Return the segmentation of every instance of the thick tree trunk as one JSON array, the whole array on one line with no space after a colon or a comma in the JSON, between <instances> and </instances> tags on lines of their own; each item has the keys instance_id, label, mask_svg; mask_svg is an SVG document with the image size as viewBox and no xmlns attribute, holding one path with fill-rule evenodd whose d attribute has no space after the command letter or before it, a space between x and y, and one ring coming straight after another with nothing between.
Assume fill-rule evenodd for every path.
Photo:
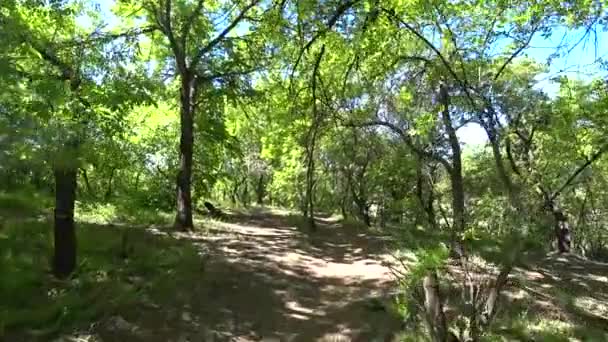
<instances>
[{"instance_id":1,"label":"thick tree trunk","mask_svg":"<svg viewBox=\"0 0 608 342\"><path fill-rule=\"evenodd\" d=\"M231 196L230 194L232 204L235 205L236 205L237 202L238 194L241 182L239 181L235 181L231 191Z\"/></svg>"},{"instance_id":2,"label":"thick tree trunk","mask_svg":"<svg viewBox=\"0 0 608 342\"><path fill-rule=\"evenodd\" d=\"M54 172L55 180L55 195L54 228L54 247L53 272L57 278L64 278L70 275L74 270L76 266L76 240L74 220L74 211L76 195L77 179L77 168L56 168Z\"/></svg>"},{"instance_id":3,"label":"thick tree trunk","mask_svg":"<svg viewBox=\"0 0 608 342\"><path fill-rule=\"evenodd\" d=\"M369 205L364 201L358 202L360 201L356 201L359 211L359 215L361 219L367 226L371 226L371 221L369 213Z\"/></svg>"},{"instance_id":4,"label":"thick tree trunk","mask_svg":"<svg viewBox=\"0 0 608 342\"><path fill-rule=\"evenodd\" d=\"M364 194L362 196L362 192L361 189L359 194L355 191L354 187L351 187L351 191L352 193L353 199L357 207L359 213L359 217L367 226L371 226L371 220L369 214L369 204L368 204Z\"/></svg>"},{"instance_id":5,"label":"thick tree trunk","mask_svg":"<svg viewBox=\"0 0 608 342\"><path fill-rule=\"evenodd\" d=\"M133 188L138 189L139 187L141 173L139 172L137 172L135 180L135 187Z\"/></svg>"},{"instance_id":6,"label":"thick tree trunk","mask_svg":"<svg viewBox=\"0 0 608 342\"><path fill-rule=\"evenodd\" d=\"M245 185L242 193L241 200L242 204L246 207L249 207L250 198L249 189L249 183L246 178L243 185Z\"/></svg>"},{"instance_id":7,"label":"thick tree trunk","mask_svg":"<svg viewBox=\"0 0 608 342\"><path fill-rule=\"evenodd\" d=\"M181 76L181 85L180 136L179 154L180 158L179 169L177 176L177 211L174 225L176 229L187 231L193 229L191 187L194 133L193 135L194 125L193 114L194 108L195 78L191 75L187 73Z\"/></svg>"}]
</instances>

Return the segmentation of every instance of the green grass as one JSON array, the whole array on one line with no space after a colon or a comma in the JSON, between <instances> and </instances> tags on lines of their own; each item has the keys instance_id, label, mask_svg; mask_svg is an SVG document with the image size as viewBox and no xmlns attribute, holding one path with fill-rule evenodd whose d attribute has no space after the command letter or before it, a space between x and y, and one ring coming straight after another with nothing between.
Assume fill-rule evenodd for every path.
<instances>
[{"instance_id":1,"label":"green grass","mask_svg":"<svg viewBox=\"0 0 608 342\"><path fill-rule=\"evenodd\" d=\"M25 215L32 216L38 215L51 208L52 204L51 198L47 196L30 193L8 193L0 191L0 217L13 216L21 216Z\"/></svg>"},{"instance_id":2,"label":"green grass","mask_svg":"<svg viewBox=\"0 0 608 342\"><path fill-rule=\"evenodd\" d=\"M78 268L70 280L57 281L50 273L50 261L52 253L52 222L13 217L0 230L0 340L46 340L60 333L79 328L85 328L92 322L114 315L136 315L135 311L142 301L171 302L170 297L181 284L191 284L193 275L200 275L201 259L194 247L163 235L155 236L141 229L95 224L77 224L78 250ZM116 214L110 210L104 209L93 215L86 212L79 219L97 217L101 224ZM13 203L22 210L19 214L38 212L36 208L27 205L27 201ZM127 234L127 249L123 248L123 234ZM124 249L130 251L126 259L121 256Z\"/></svg>"},{"instance_id":3,"label":"green grass","mask_svg":"<svg viewBox=\"0 0 608 342\"><path fill-rule=\"evenodd\" d=\"M86 328L92 323L117 315L135 321L144 314L164 318L163 314L184 303L180 293L197 285L205 275L202 269L203 263L197 249L190 243L174 239L165 234L155 235L141 228L153 224L169 224L173 216L162 212L146 209L129 207L128 203L99 204L91 203L77 203L78 268L70 280L58 281L50 274L50 261L52 253L52 222L49 221L53 201L43 196L0 193L0 302L0 341L24 341L49 340L60 334ZM559 318L552 312L538 309L534 304L544 299L533 295L507 303L502 301L491 333L486 336L486 341L570 341L608 341L608 333L601 319L592 319L576 305L592 305L576 300L595 293L601 298L606 298L602 288L582 291L577 287L568 288L568 282L561 282L551 290L543 289L537 281L532 282L559 307ZM427 249L447 240L445 232L430 231L416 226L388 227L385 232L390 232L395 240L400 242L399 249L409 253L420 248ZM480 234L471 239L470 244L486 260L501 260L501 242ZM288 223L306 232L309 228L308 221L299 214L286 215ZM347 221L342 224L345 229L358 229L358 222ZM421 341L421 337L405 333L402 340ZM524 241L524 250L534 250L534 241ZM149 313L148 303L153 303L161 311ZM126 249L129 258L121 257Z\"/></svg>"},{"instance_id":4,"label":"green grass","mask_svg":"<svg viewBox=\"0 0 608 342\"><path fill-rule=\"evenodd\" d=\"M164 225L169 225L173 217L171 214L162 211L149 208L137 208L132 206L127 202L117 201L113 203L80 202L76 201L75 215L76 221L96 224L119 224L142 225L146 226L155 224Z\"/></svg>"}]
</instances>

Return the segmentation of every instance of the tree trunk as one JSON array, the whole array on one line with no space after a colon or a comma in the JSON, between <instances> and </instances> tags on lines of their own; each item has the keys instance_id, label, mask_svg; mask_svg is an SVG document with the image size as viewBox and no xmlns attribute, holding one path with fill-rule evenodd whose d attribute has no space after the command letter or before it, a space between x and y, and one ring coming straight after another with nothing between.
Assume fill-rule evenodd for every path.
<instances>
[{"instance_id":1,"label":"tree trunk","mask_svg":"<svg viewBox=\"0 0 608 342\"><path fill-rule=\"evenodd\" d=\"M371 221L369 213L369 205L364 201L356 201L359 211L359 216L368 227L371 226Z\"/></svg>"},{"instance_id":2,"label":"tree trunk","mask_svg":"<svg viewBox=\"0 0 608 342\"><path fill-rule=\"evenodd\" d=\"M315 171L314 156L314 149L316 142L316 126L312 133L312 137L311 142L307 148L307 165L306 176L305 213L305 217L307 217L309 221L309 226L312 232L316 231L316 226L314 218L314 181L315 183L314 176Z\"/></svg>"},{"instance_id":3,"label":"tree trunk","mask_svg":"<svg viewBox=\"0 0 608 342\"><path fill-rule=\"evenodd\" d=\"M55 184L55 195L54 228L54 245L53 272L57 278L64 278L70 275L74 270L76 266L76 240L74 220L74 211L76 195L77 179L77 168L57 168L54 170Z\"/></svg>"},{"instance_id":4,"label":"tree trunk","mask_svg":"<svg viewBox=\"0 0 608 342\"><path fill-rule=\"evenodd\" d=\"M369 207L370 206L366 205L362 208L361 212L362 218L366 226L371 226L371 221L369 213Z\"/></svg>"},{"instance_id":5,"label":"tree trunk","mask_svg":"<svg viewBox=\"0 0 608 342\"><path fill-rule=\"evenodd\" d=\"M230 195L231 201L233 205L236 205L237 201L237 198L240 185L240 182L236 181L235 181Z\"/></svg>"},{"instance_id":6,"label":"tree trunk","mask_svg":"<svg viewBox=\"0 0 608 342\"><path fill-rule=\"evenodd\" d=\"M176 229L187 231L193 229L191 186L194 134L193 136L194 125L193 115L194 107L195 79L191 74L187 73L181 75L181 94L180 99L181 103L180 116L180 138L179 153L180 159L179 168L177 176L177 211L174 225Z\"/></svg>"},{"instance_id":7,"label":"tree trunk","mask_svg":"<svg viewBox=\"0 0 608 342\"><path fill-rule=\"evenodd\" d=\"M456 132L453 126L449 111L450 101L448 90L445 84L441 84L439 100L443 104L442 119L448 138L452 154L452 166L449 172L452 194L453 223L452 228L452 244L455 250L459 250L461 254L464 253L464 247L460 238L464 232L465 228L465 215L464 192L464 187L462 173L461 150Z\"/></svg>"},{"instance_id":8,"label":"tree trunk","mask_svg":"<svg viewBox=\"0 0 608 342\"><path fill-rule=\"evenodd\" d=\"M434 207L434 190L431 185L425 188L425 183L431 183L426 181L426 178L430 178L431 176L427 177L423 174L422 165L421 166L422 160L419 159L418 162L417 172L417 176L416 195L420 203L426 214L426 217L431 229L437 229L438 225L436 219L436 213ZM424 192L429 193L425 199Z\"/></svg>"},{"instance_id":9,"label":"tree trunk","mask_svg":"<svg viewBox=\"0 0 608 342\"><path fill-rule=\"evenodd\" d=\"M245 178L244 185L245 185L242 193L241 200L242 203L246 208L249 207L250 198L249 191L249 182Z\"/></svg>"},{"instance_id":10,"label":"tree trunk","mask_svg":"<svg viewBox=\"0 0 608 342\"><path fill-rule=\"evenodd\" d=\"M138 171L136 174L135 183L135 187L133 188L138 189L139 189L139 186L141 173Z\"/></svg>"},{"instance_id":11,"label":"tree trunk","mask_svg":"<svg viewBox=\"0 0 608 342\"><path fill-rule=\"evenodd\" d=\"M94 193L91 186L88 178L88 174L85 168L81 168L80 170L84 181L85 182L85 186L89 195L94 197Z\"/></svg>"},{"instance_id":12,"label":"tree trunk","mask_svg":"<svg viewBox=\"0 0 608 342\"><path fill-rule=\"evenodd\" d=\"M109 200L112 195L113 189L113 181L115 170L115 168L112 168L110 172L110 174L108 182L106 191L104 195L104 200L107 201Z\"/></svg>"},{"instance_id":13,"label":"tree trunk","mask_svg":"<svg viewBox=\"0 0 608 342\"><path fill-rule=\"evenodd\" d=\"M551 199L548 199L546 195L546 206L551 212L555 221L554 222L554 232L556 240L557 245L557 249L559 253L569 253L571 249L571 231L566 216L558 205Z\"/></svg>"},{"instance_id":14,"label":"tree trunk","mask_svg":"<svg viewBox=\"0 0 608 342\"><path fill-rule=\"evenodd\" d=\"M570 227L568 223L567 217L559 210L553 213L556 221L555 226L555 230L557 242L557 248L559 253L569 253L571 250L571 232Z\"/></svg>"},{"instance_id":15,"label":"tree trunk","mask_svg":"<svg viewBox=\"0 0 608 342\"><path fill-rule=\"evenodd\" d=\"M263 201L265 193L264 184L264 175L262 174L260 174L256 190L257 202L259 205L263 205Z\"/></svg>"}]
</instances>

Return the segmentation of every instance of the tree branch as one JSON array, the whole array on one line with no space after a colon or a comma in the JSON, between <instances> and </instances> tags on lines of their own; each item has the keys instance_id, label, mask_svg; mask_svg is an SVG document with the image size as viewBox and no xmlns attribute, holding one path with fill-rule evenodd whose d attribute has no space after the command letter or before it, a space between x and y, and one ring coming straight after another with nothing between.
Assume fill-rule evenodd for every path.
<instances>
[{"instance_id":1,"label":"tree branch","mask_svg":"<svg viewBox=\"0 0 608 342\"><path fill-rule=\"evenodd\" d=\"M447 172L451 172L453 166L446 159L431 152L425 150L414 144L414 143L404 130L397 126L391 123L385 121L379 120L374 120L366 122L358 123L350 122L342 124L347 127L358 127L383 126L388 128L399 136L409 148L421 157L430 159L435 160L439 162L449 171Z\"/></svg>"},{"instance_id":2,"label":"tree branch","mask_svg":"<svg viewBox=\"0 0 608 342\"><path fill-rule=\"evenodd\" d=\"M527 47L528 47L533 37L538 30L540 26L539 22L533 29L532 31L526 40L522 44L519 48L515 50L499 69L495 75L494 75L493 79L495 82L510 63L511 63L513 59Z\"/></svg>"},{"instance_id":3,"label":"tree branch","mask_svg":"<svg viewBox=\"0 0 608 342\"><path fill-rule=\"evenodd\" d=\"M181 44L185 51L186 48L187 42L187 37L189 32L196 17L200 12L204 4L204 0L198 0L195 8L191 14L187 18L182 26L181 35Z\"/></svg>"},{"instance_id":4,"label":"tree branch","mask_svg":"<svg viewBox=\"0 0 608 342\"><path fill-rule=\"evenodd\" d=\"M200 49L193 59L191 64L191 68L195 68L206 53L210 51L218 44L223 40L225 36L231 32L244 18L247 12L256 5L257 5L260 0L254 0L248 4L230 24L214 38L210 41L205 46Z\"/></svg>"},{"instance_id":5,"label":"tree branch","mask_svg":"<svg viewBox=\"0 0 608 342\"><path fill-rule=\"evenodd\" d=\"M127 30L123 32L114 33L104 32L95 32L91 34L88 38L78 38L71 40L58 43L56 47L63 48L67 48L86 45L106 41L110 41L121 38L129 38L140 35L154 32L159 28L155 26L147 26L145 27Z\"/></svg>"},{"instance_id":6,"label":"tree branch","mask_svg":"<svg viewBox=\"0 0 608 342\"><path fill-rule=\"evenodd\" d=\"M293 78L293 76L298 67L301 60L305 52L308 51L315 41L331 30L340 17L351 7L360 0L349 0L339 6L338 7L333 15L328 21L325 28L317 32L311 39L300 51L292 69L291 76L290 78Z\"/></svg>"},{"instance_id":7,"label":"tree branch","mask_svg":"<svg viewBox=\"0 0 608 342\"><path fill-rule=\"evenodd\" d=\"M585 169L602 156L602 154L608 150L608 144L606 144L600 148L600 150L593 154L586 162L579 166L571 176L564 183L549 199L550 203L554 200L560 195L562 191L570 185L580 173L582 173Z\"/></svg>"},{"instance_id":8,"label":"tree branch","mask_svg":"<svg viewBox=\"0 0 608 342\"><path fill-rule=\"evenodd\" d=\"M432 50L439 58L450 74L459 85L464 92L466 96L473 108L477 108L476 107L475 103L469 91L469 88L465 82L459 77L450 64L437 47L436 47L425 37L412 26L395 15L393 11L382 8L389 18L396 22L402 24L409 31L413 34Z\"/></svg>"},{"instance_id":9,"label":"tree branch","mask_svg":"<svg viewBox=\"0 0 608 342\"><path fill-rule=\"evenodd\" d=\"M161 31L163 32L168 39L172 50L174 54L179 73L183 75L188 72L188 68L186 64L184 46L180 46L177 42L175 38L172 26L171 20L172 4L172 0L165 0L164 14L162 14L161 9L156 9L155 5L154 8L157 16L156 20L160 26Z\"/></svg>"}]
</instances>

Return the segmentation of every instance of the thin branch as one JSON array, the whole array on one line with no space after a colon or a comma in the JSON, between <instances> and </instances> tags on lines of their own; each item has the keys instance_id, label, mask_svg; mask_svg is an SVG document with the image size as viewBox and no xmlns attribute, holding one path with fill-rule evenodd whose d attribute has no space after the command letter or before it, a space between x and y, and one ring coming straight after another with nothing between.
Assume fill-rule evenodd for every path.
<instances>
[{"instance_id":1,"label":"thin branch","mask_svg":"<svg viewBox=\"0 0 608 342\"><path fill-rule=\"evenodd\" d=\"M161 30L165 35L169 41L172 50L175 56L175 59L179 73L182 74L186 74L188 70L186 63L184 47L179 45L175 38L172 26L171 18L172 8L172 0L165 0L164 15L160 8L157 9L156 6L152 5L155 11L156 15L156 20L159 25Z\"/></svg>"},{"instance_id":2,"label":"thin branch","mask_svg":"<svg viewBox=\"0 0 608 342\"><path fill-rule=\"evenodd\" d=\"M582 173L585 169L602 156L602 154L608 150L608 144L605 144L584 163L578 167L575 171L553 195L549 199L550 203L554 200L563 192L565 188L572 184L572 183L580 173Z\"/></svg>"},{"instance_id":3,"label":"thin branch","mask_svg":"<svg viewBox=\"0 0 608 342\"><path fill-rule=\"evenodd\" d=\"M451 172L452 166L446 159L431 152L423 150L423 149L415 145L414 143L404 130L393 124L385 121L379 120L374 120L366 122L358 123L350 122L342 124L347 127L359 127L379 126L383 126L388 128L401 137L401 138L408 147L420 156L426 158L438 161L445 167L448 172Z\"/></svg>"},{"instance_id":4,"label":"thin branch","mask_svg":"<svg viewBox=\"0 0 608 342\"><path fill-rule=\"evenodd\" d=\"M455 50L455 52L458 56L460 60L460 64L463 80L464 85L468 88L469 84L465 67L465 62L463 56L459 53L460 49L457 42L456 37L454 33L449 24L448 20L443 13L441 9L436 3L435 7L439 14L450 36L450 40L451 40ZM437 23L438 27L441 29L440 23Z\"/></svg>"},{"instance_id":5,"label":"thin branch","mask_svg":"<svg viewBox=\"0 0 608 342\"><path fill-rule=\"evenodd\" d=\"M316 33L304 46L300 51L292 69L291 76L290 78L292 79L294 74L298 67L305 52L308 51L315 41L324 35L330 30L331 30L338 20L346 11L360 0L349 0L338 7L333 15L328 21L325 27L321 30Z\"/></svg>"},{"instance_id":6,"label":"thin branch","mask_svg":"<svg viewBox=\"0 0 608 342\"><path fill-rule=\"evenodd\" d=\"M203 56L210 51L223 40L225 36L231 32L245 17L248 11L256 5L257 5L260 0L254 0L248 4L230 24L214 38L201 48L193 59L191 65L192 68L195 68L198 64Z\"/></svg>"},{"instance_id":7,"label":"thin branch","mask_svg":"<svg viewBox=\"0 0 608 342\"><path fill-rule=\"evenodd\" d=\"M345 72L342 84L342 97L344 97L345 96L346 86L351 72L355 69L356 65L358 65L359 56L356 53L355 55L352 62L350 63L349 64Z\"/></svg>"},{"instance_id":8,"label":"thin branch","mask_svg":"<svg viewBox=\"0 0 608 342\"><path fill-rule=\"evenodd\" d=\"M515 50L499 69L495 75L494 74L493 80L495 81L499 78L502 73L506 68L513 60L516 57L527 47L528 47L533 37L540 27L540 23L538 23L533 29L529 36L528 37L522 44L519 48Z\"/></svg>"},{"instance_id":9,"label":"thin branch","mask_svg":"<svg viewBox=\"0 0 608 342\"><path fill-rule=\"evenodd\" d=\"M96 33L91 34L88 38L78 38L71 40L57 43L57 48L67 48L79 46L88 45L100 42L109 41L115 40L121 38L130 38L144 34L151 33L157 30L159 28L155 26L147 26L145 27L127 30L123 32L113 33L106 32Z\"/></svg>"},{"instance_id":10,"label":"thin branch","mask_svg":"<svg viewBox=\"0 0 608 342\"><path fill-rule=\"evenodd\" d=\"M316 126L318 119L318 111L316 91L317 87L317 79L318 77L320 64L323 56L325 52L325 45L321 46L321 50L318 55L316 61L314 65L312 79L312 85L313 107L313 114L315 122L315 126Z\"/></svg>"},{"instance_id":11,"label":"thin branch","mask_svg":"<svg viewBox=\"0 0 608 342\"><path fill-rule=\"evenodd\" d=\"M213 73L214 74L201 75L197 77L197 82L201 83L202 82L206 82L211 81L217 79L236 76L242 76L247 75L263 69L258 66L253 66L255 67L250 67L246 69L238 70L234 70L230 71Z\"/></svg>"},{"instance_id":12,"label":"thin branch","mask_svg":"<svg viewBox=\"0 0 608 342\"><path fill-rule=\"evenodd\" d=\"M505 11L506 7L502 7L495 17L494 17L490 26L490 28L487 32L482 45L481 56L483 58L489 42L491 34L494 30L494 28L497 22L499 17L502 16L503 12Z\"/></svg>"},{"instance_id":13,"label":"thin branch","mask_svg":"<svg viewBox=\"0 0 608 342\"><path fill-rule=\"evenodd\" d=\"M467 98L473 107L474 108L476 107L475 102L472 97L469 91L469 87L467 85L456 73L448 61L434 44L433 44L425 37L412 26L395 15L393 11L382 8L382 11L386 13L390 19L405 26L405 28L413 34L432 50L439 58L450 74L459 85L464 92Z\"/></svg>"}]
</instances>

